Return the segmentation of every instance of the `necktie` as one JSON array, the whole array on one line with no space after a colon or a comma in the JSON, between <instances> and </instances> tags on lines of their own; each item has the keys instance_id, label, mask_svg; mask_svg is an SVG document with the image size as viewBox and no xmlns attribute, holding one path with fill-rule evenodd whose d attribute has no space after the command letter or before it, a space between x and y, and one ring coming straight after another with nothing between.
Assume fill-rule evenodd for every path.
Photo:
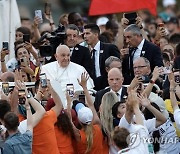
<instances>
[{"instance_id":1,"label":"necktie","mask_svg":"<svg viewBox=\"0 0 180 154\"><path fill-rule=\"evenodd\" d=\"M93 69L93 73L94 77L96 77L96 73L95 62L95 54L96 50L94 48L92 51L92 57Z\"/></svg>"},{"instance_id":2,"label":"necktie","mask_svg":"<svg viewBox=\"0 0 180 154\"><path fill-rule=\"evenodd\" d=\"M138 48L136 47L134 48L130 48L129 51L130 49L129 56L129 69L131 70L130 73L132 71L133 73L133 58L135 53Z\"/></svg>"},{"instance_id":3,"label":"necktie","mask_svg":"<svg viewBox=\"0 0 180 154\"><path fill-rule=\"evenodd\" d=\"M120 101L120 94L118 93L116 93L117 96L119 101Z\"/></svg>"},{"instance_id":4,"label":"necktie","mask_svg":"<svg viewBox=\"0 0 180 154\"><path fill-rule=\"evenodd\" d=\"M70 48L70 55L71 57L74 49L74 48Z\"/></svg>"}]
</instances>

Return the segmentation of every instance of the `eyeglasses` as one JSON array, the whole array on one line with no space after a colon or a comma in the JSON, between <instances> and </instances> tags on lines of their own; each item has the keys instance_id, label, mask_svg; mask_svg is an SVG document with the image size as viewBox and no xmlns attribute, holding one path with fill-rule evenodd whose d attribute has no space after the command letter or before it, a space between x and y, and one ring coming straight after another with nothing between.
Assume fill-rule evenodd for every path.
<instances>
[{"instance_id":1,"label":"eyeglasses","mask_svg":"<svg viewBox=\"0 0 180 154\"><path fill-rule=\"evenodd\" d=\"M143 65L145 66L141 66L133 67L134 71L136 69L141 69L145 67L147 67L147 65Z\"/></svg>"}]
</instances>

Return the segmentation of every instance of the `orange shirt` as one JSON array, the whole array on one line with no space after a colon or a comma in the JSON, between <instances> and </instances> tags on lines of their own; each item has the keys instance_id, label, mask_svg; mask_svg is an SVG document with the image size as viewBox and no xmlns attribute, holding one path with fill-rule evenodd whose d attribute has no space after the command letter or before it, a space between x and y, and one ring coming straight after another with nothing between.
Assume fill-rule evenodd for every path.
<instances>
[{"instance_id":1,"label":"orange shirt","mask_svg":"<svg viewBox=\"0 0 180 154\"><path fill-rule=\"evenodd\" d=\"M72 141L71 136L68 134L64 134L56 125L55 127L55 133L57 141L58 148L59 150L59 154L75 154Z\"/></svg>"},{"instance_id":2,"label":"orange shirt","mask_svg":"<svg viewBox=\"0 0 180 154\"><path fill-rule=\"evenodd\" d=\"M104 138L103 140L103 144L102 142L103 146L103 154L109 154L109 146L106 140Z\"/></svg>"},{"instance_id":3,"label":"orange shirt","mask_svg":"<svg viewBox=\"0 0 180 154\"><path fill-rule=\"evenodd\" d=\"M103 154L103 144L102 146L103 141L103 137L101 129L98 125L93 125L93 143L91 151L87 154ZM84 154L86 150L87 146L86 136L84 131L81 129L80 131L81 141L77 142L77 148L78 154Z\"/></svg>"},{"instance_id":4,"label":"orange shirt","mask_svg":"<svg viewBox=\"0 0 180 154\"><path fill-rule=\"evenodd\" d=\"M19 122L20 122L26 119L23 115L19 114L18 113Z\"/></svg>"},{"instance_id":5,"label":"orange shirt","mask_svg":"<svg viewBox=\"0 0 180 154\"><path fill-rule=\"evenodd\" d=\"M33 132L33 146L32 148L33 154L59 154L55 133L54 129L54 125L57 120L56 113L52 110L48 111L47 111L42 119L39 123L34 129Z\"/></svg>"}]
</instances>

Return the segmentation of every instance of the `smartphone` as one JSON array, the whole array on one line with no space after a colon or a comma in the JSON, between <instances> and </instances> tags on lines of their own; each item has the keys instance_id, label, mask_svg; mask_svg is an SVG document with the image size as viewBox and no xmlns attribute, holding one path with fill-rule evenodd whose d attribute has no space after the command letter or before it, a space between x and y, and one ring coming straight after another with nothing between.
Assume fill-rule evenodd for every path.
<instances>
[{"instance_id":1,"label":"smartphone","mask_svg":"<svg viewBox=\"0 0 180 154\"><path fill-rule=\"evenodd\" d=\"M145 75L141 76L141 79L143 83L148 83L150 81L149 77L150 76Z\"/></svg>"},{"instance_id":2,"label":"smartphone","mask_svg":"<svg viewBox=\"0 0 180 154\"><path fill-rule=\"evenodd\" d=\"M73 97L74 95L74 85L72 84L67 84L66 87L66 89L70 97Z\"/></svg>"},{"instance_id":3,"label":"smartphone","mask_svg":"<svg viewBox=\"0 0 180 154\"><path fill-rule=\"evenodd\" d=\"M46 15L50 15L51 11L51 4L49 3L45 3L45 6L44 11Z\"/></svg>"},{"instance_id":4,"label":"smartphone","mask_svg":"<svg viewBox=\"0 0 180 154\"><path fill-rule=\"evenodd\" d=\"M125 13L124 16L125 18L129 20L129 21L128 25L133 24L137 23L136 22L137 14L136 12L131 12L133 13Z\"/></svg>"},{"instance_id":5,"label":"smartphone","mask_svg":"<svg viewBox=\"0 0 180 154\"><path fill-rule=\"evenodd\" d=\"M85 103L85 95L79 95L79 101Z\"/></svg>"},{"instance_id":6,"label":"smartphone","mask_svg":"<svg viewBox=\"0 0 180 154\"><path fill-rule=\"evenodd\" d=\"M3 42L2 45L3 49L8 50L9 49L9 45L8 42Z\"/></svg>"},{"instance_id":7,"label":"smartphone","mask_svg":"<svg viewBox=\"0 0 180 154\"><path fill-rule=\"evenodd\" d=\"M48 87L47 86L47 80L46 75L47 74L44 73L40 74L40 77L39 75L40 79L41 87L44 88Z\"/></svg>"},{"instance_id":8,"label":"smartphone","mask_svg":"<svg viewBox=\"0 0 180 154\"><path fill-rule=\"evenodd\" d=\"M25 104L26 98L25 97L26 93L25 95L25 90L23 89L19 90L18 90L19 104L21 104L21 105Z\"/></svg>"},{"instance_id":9,"label":"smartphone","mask_svg":"<svg viewBox=\"0 0 180 154\"><path fill-rule=\"evenodd\" d=\"M25 42L29 42L30 44L30 35L28 34L24 34L23 36L23 40L24 44Z\"/></svg>"},{"instance_id":10,"label":"smartphone","mask_svg":"<svg viewBox=\"0 0 180 154\"><path fill-rule=\"evenodd\" d=\"M2 89L5 95L8 95L9 93L9 83L7 82L3 82L2 85Z\"/></svg>"},{"instance_id":11,"label":"smartphone","mask_svg":"<svg viewBox=\"0 0 180 154\"><path fill-rule=\"evenodd\" d=\"M170 74L171 73L171 69L166 67L163 67L163 74Z\"/></svg>"},{"instance_id":12,"label":"smartphone","mask_svg":"<svg viewBox=\"0 0 180 154\"><path fill-rule=\"evenodd\" d=\"M35 10L35 16L39 17L41 20L41 24L43 22L42 13L42 11L40 10Z\"/></svg>"},{"instance_id":13,"label":"smartphone","mask_svg":"<svg viewBox=\"0 0 180 154\"><path fill-rule=\"evenodd\" d=\"M21 59L20 57L20 62L21 66L27 66L27 58L26 57L22 57Z\"/></svg>"}]
</instances>

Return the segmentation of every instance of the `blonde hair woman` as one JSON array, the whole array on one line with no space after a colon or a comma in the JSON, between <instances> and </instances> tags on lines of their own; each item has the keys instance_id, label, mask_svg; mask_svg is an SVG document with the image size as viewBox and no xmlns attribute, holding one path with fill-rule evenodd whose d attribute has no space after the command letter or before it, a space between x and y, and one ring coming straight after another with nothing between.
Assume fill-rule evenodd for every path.
<instances>
[{"instance_id":1,"label":"blonde hair woman","mask_svg":"<svg viewBox=\"0 0 180 154\"><path fill-rule=\"evenodd\" d=\"M108 144L110 148L109 151L111 154L111 151L115 151L111 149L115 149L112 147L111 132L114 130L113 121L112 108L115 103L118 102L118 98L116 94L113 92L109 92L107 93L103 96L102 101L100 108L100 118L102 126L103 132L104 130L105 138L107 138ZM106 150L105 154L107 152ZM106 147L105 149L107 149Z\"/></svg>"}]
</instances>

